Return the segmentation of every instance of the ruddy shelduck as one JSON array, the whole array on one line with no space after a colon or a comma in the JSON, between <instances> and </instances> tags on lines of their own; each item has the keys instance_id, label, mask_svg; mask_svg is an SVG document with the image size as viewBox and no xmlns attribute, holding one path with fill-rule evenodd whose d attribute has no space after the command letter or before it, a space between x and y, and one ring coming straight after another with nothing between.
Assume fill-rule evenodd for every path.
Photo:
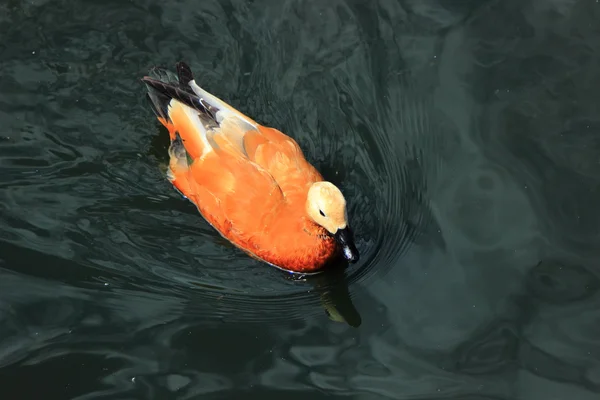
<instances>
[{"instance_id":1,"label":"ruddy shelduck","mask_svg":"<svg viewBox=\"0 0 600 400\"><path fill-rule=\"evenodd\" d=\"M360 258L348 221L346 201L341 191L333 184L324 180L320 173L306 160L297 142L276 129L263 126L203 89L196 83L190 68L185 62L178 62L176 76L161 68L154 68L150 74L142 79L147 87L153 110L160 122L168 129L170 137L168 179L185 197L195 204L201 214L222 236L254 258L288 271L302 273L319 272L341 255L352 264Z\"/></svg>"}]
</instances>

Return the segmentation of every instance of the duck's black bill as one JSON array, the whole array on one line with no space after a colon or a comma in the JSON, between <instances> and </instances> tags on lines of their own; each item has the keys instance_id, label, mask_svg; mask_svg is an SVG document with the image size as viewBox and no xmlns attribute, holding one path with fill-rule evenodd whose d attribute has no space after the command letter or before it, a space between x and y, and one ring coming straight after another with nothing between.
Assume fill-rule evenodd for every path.
<instances>
[{"instance_id":1,"label":"duck's black bill","mask_svg":"<svg viewBox=\"0 0 600 400\"><path fill-rule=\"evenodd\" d=\"M348 227L342 229L338 229L334 236L335 240L337 241L341 248L343 256L347 260L351 263L356 263L359 259L359 253L355 245L354 240L353 234L350 228Z\"/></svg>"}]
</instances>

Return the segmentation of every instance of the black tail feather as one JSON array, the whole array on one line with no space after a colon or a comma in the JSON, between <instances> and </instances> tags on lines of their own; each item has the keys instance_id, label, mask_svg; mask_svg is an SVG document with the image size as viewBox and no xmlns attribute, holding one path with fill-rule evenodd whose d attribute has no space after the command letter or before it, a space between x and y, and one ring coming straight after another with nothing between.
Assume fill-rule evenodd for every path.
<instances>
[{"instance_id":1,"label":"black tail feather","mask_svg":"<svg viewBox=\"0 0 600 400\"><path fill-rule=\"evenodd\" d=\"M194 80L193 74L191 69L188 64L182 61L181 61L176 64L176 67L178 76L178 80L180 84L185 86L185 87L189 88L189 82L193 80Z\"/></svg>"},{"instance_id":2,"label":"black tail feather","mask_svg":"<svg viewBox=\"0 0 600 400\"><path fill-rule=\"evenodd\" d=\"M188 83L194 79L193 74L189 66L184 62L178 62L176 66L177 70L177 76L171 72L161 67L155 67L150 70L149 75L142 78L148 89L148 96L151 101L153 110L157 116L168 120L168 106L172 98L175 99L205 115L216 123L216 113L218 110L211 106L198 96L192 89Z\"/></svg>"},{"instance_id":3,"label":"black tail feather","mask_svg":"<svg viewBox=\"0 0 600 400\"><path fill-rule=\"evenodd\" d=\"M152 110L156 116L163 119L168 120L168 104L170 100L164 96L160 95L157 91L153 90L152 91L148 90L147 97L149 99Z\"/></svg>"},{"instance_id":4,"label":"black tail feather","mask_svg":"<svg viewBox=\"0 0 600 400\"><path fill-rule=\"evenodd\" d=\"M147 96L150 102L154 114L158 117L168 120L168 107L171 97L165 94L148 84L146 84L147 90ZM179 86L178 78L175 74L163 67L154 67L149 70L148 76L149 78L168 84Z\"/></svg>"},{"instance_id":5,"label":"black tail feather","mask_svg":"<svg viewBox=\"0 0 600 400\"><path fill-rule=\"evenodd\" d=\"M212 117L211 113L207 110L199 97L194 93L183 89L179 86L159 81L149 77L145 77L141 80L148 86L150 97L156 108L162 111L164 108L163 103L169 104L168 103L171 99L175 99L192 108L200 112L209 114ZM151 97L156 97L160 106L157 107L156 101Z\"/></svg>"}]
</instances>

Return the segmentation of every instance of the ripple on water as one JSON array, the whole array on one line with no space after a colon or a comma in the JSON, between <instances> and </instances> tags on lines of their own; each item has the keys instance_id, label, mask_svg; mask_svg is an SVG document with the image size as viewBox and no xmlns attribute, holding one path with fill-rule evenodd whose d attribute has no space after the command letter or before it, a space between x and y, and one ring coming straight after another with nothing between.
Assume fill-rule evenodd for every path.
<instances>
[{"instance_id":1,"label":"ripple on water","mask_svg":"<svg viewBox=\"0 0 600 400\"><path fill-rule=\"evenodd\" d=\"M28 12L43 14L42 25L61 8L68 8L69 22L56 27L44 37L31 37L30 47L39 49L34 58L30 51L2 64L9 82L1 101L10 109L12 134L0 143L1 164L3 169L0 218L5 228L1 238L28 256L52 255L57 264L68 265L72 260L90 273L92 283L109 283L108 290L130 287L176 296L187 303L190 311L253 320L300 318L324 313L320 304L350 304L357 285L394 267L414 240L432 221L427 199L427 181L435 172L438 154L443 142L429 113L431 105L394 70L384 71L374 61L370 37L376 35L360 9L340 2L335 8L316 4L312 9L282 3L265 10L278 16L271 19L246 7L228 9L216 2L204 2L193 16L181 9L141 2L141 9L129 13L127 27L121 14L108 10L96 19L97 8L58 3L53 10L48 3ZM201 85L262 123L276 127L296 138L310 161L345 193L362 260L342 274L332 273L330 277L299 280L287 279L285 274L254 261L225 241L201 217L194 206L179 195L167 182L161 169L167 160L167 135L154 119L138 79L153 65L172 65L182 57L192 66ZM46 269L32 267L27 270L40 277L57 276ZM183 31L189 40L184 43L176 39ZM189 51L188 46L205 48L204 52ZM151 32L140 43L139 31ZM312 29L320 29L320 38L313 37ZM218 46L206 38L219 37ZM31 21L26 18L21 21L26 28ZM99 61L93 69L88 59ZM81 33L82 23L90 28Z\"/></svg>"}]
</instances>

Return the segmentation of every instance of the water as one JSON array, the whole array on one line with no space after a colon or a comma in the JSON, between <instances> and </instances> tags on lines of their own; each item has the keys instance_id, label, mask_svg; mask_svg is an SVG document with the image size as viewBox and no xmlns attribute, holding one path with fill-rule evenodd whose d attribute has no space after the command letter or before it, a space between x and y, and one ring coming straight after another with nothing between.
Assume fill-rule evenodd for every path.
<instances>
[{"instance_id":1,"label":"water","mask_svg":"<svg viewBox=\"0 0 600 400\"><path fill-rule=\"evenodd\" d=\"M600 86L600 5L594 0L417 1L209 0L201 1L4 1L0 9L0 382L7 399L230 399L245 398L462 399L596 399L600 390L600 278L599 268ZM164 178L168 137L153 117L139 80L154 64L172 68L179 59L190 63L201 85L265 125L274 126L296 138L312 163L345 192L362 257L358 265L315 278L298 281L248 258L218 236Z\"/></svg>"}]
</instances>

